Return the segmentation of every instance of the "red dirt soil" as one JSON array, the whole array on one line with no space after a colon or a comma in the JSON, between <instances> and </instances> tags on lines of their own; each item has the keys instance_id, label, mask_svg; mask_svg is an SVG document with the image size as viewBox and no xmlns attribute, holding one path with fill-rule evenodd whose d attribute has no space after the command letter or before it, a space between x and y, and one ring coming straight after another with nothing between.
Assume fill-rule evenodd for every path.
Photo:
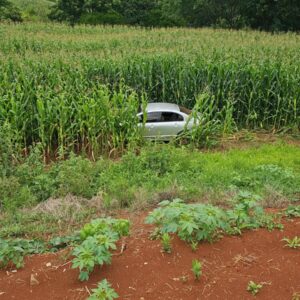
<instances>
[{"instance_id":1,"label":"red dirt soil","mask_svg":"<svg viewBox=\"0 0 300 300\"><path fill-rule=\"evenodd\" d=\"M9 299L25 300L64 299L86 299L90 290L96 287L97 283L105 278L109 281L119 295L119 299L145 300L170 299L174 300L221 299L266 299L279 300L292 299L293 295L300 294L300 250L285 248L281 239L285 237L293 237L300 234L300 218L284 222L285 227L283 231L275 230L271 232L263 229L245 232L242 236L227 236L213 244L202 243L196 252L192 252L191 247L175 237L172 242L172 254L161 253L161 246L159 241L152 241L148 239L152 227L143 224L145 214L137 214L129 218L133 221L132 235L122 241L126 246L122 254L119 249L113 256L111 265L95 269L88 282L81 283L78 279L78 270L71 269L71 262L64 260L65 251L55 254L37 255L26 258L24 268L16 272L12 270L0 271L0 300ZM203 262L203 274L199 281L194 280L191 268L193 258ZM246 290L249 280L264 284L257 296L253 296ZM33 275L34 279L30 280Z\"/></svg>"}]
</instances>

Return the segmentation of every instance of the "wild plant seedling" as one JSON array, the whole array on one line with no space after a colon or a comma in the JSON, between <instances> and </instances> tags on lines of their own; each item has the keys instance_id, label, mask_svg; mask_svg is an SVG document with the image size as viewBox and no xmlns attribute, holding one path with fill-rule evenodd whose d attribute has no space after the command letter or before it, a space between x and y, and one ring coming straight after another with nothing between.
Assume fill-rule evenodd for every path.
<instances>
[{"instance_id":1,"label":"wild plant seedling","mask_svg":"<svg viewBox=\"0 0 300 300\"><path fill-rule=\"evenodd\" d=\"M198 242L196 241L192 241L191 244L192 251L194 251L195 252L198 248Z\"/></svg>"},{"instance_id":2,"label":"wild plant seedling","mask_svg":"<svg viewBox=\"0 0 300 300\"><path fill-rule=\"evenodd\" d=\"M163 251L167 253L171 253L172 249L171 242L171 238L169 234L168 233L164 233L162 236L161 240Z\"/></svg>"},{"instance_id":3,"label":"wild plant seedling","mask_svg":"<svg viewBox=\"0 0 300 300\"><path fill-rule=\"evenodd\" d=\"M248 283L247 290L247 291L251 293L253 295L259 294L258 293L261 289L263 286L262 284L258 284L253 281L251 281Z\"/></svg>"},{"instance_id":4,"label":"wild plant seedling","mask_svg":"<svg viewBox=\"0 0 300 300\"><path fill-rule=\"evenodd\" d=\"M295 236L295 237L291 239L287 238L282 239L282 241L285 241L286 242L285 247L287 247L295 249L300 248L300 237Z\"/></svg>"},{"instance_id":5,"label":"wild plant seedling","mask_svg":"<svg viewBox=\"0 0 300 300\"><path fill-rule=\"evenodd\" d=\"M192 261L192 270L196 280L199 280L202 274L202 263L198 260L196 259Z\"/></svg>"},{"instance_id":6,"label":"wild plant seedling","mask_svg":"<svg viewBox=\"0 0 300 300\"><path fill-rule=\"evenodd\" d=\"M109 282L105 279L98 284L98 285L96 289L92 289L92 293L87 300L111 300L115 299L119 297L117 293L115 291L111 286Z\"/></svg>"}]
</instances>

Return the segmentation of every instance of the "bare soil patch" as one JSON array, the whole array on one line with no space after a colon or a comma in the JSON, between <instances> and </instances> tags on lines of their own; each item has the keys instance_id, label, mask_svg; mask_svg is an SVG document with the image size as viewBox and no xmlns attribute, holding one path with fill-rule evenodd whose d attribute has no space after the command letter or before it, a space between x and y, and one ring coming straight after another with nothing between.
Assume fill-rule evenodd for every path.
<instances>
[{"instance_id":1,"label":"bare soil patch","mask_svg":"<svg viewBox=\"0 0 300 300\"><path fill-rule=\"evenodd\" d=\"M200 244L197 251L193 252L188 245L176 238L172 242L173 249L171 254L162 253L160 241L152 241L148 238L152 227L143 224L145 213L137 213L130 217L133 223L131 236L120 242L126 245L124 252L120 253L121 243L118 250L114 254L111 265L96 269L91 276L88 282L81 283L78 279L78 270L71 269L71 262L65 260L66 251L53 254L37 255L26 258L25 267L15 273L13 269L0 270L0 300L5 299L39 300L44 299L86 299L90 290L96 287L97 283L105 278L109 281L122 299L143 300L170 299L174 300L221 299L270 299L275 300L292 299L293 294L300 293L300 250L284 248L283 237L293 237L300 234L300 219L284 220L285 227L283 231L275 230L271 232L263 229L245 232L242 236L226 236L213 244L205 243ZM200 259L203 263L203 275L199 281L195 281L191 269L192 259ZM255 298L245 290L250 280L264 284L262 289Z\"/></svg>"}]
</instances>

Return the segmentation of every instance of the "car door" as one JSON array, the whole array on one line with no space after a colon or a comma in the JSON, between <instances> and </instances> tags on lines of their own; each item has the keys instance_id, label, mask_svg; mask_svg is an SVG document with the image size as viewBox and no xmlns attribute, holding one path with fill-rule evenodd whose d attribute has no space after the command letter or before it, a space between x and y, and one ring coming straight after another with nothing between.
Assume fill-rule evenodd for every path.
<instances>
[{"instance_id":1,"label":"car door","mask_svg":"<svg viewBox=\"0 0 300 300\"><path fill-rule=\"evenodd\" d=\"M153 112L148 112L143 134L146 137L152 138L167 139L176 135L183 130L185 125L184 118L181 114L175 112L159 111ZM140 121L142 124L143 115L139 115Z\"/></svg>"},{"instance_id":2,"label":"car door","mask_svg":"<svg viewBox=\"0 0 300 300\"><path fill-rule=\"evenodd\" d=\"M143 136L146 137L150 137L154 138L157 137L159 130L159 124L161 123L162 119L162 112L158 112L160 111L156 112L148 112L147 115L146 123L145 123L143 131ZM140 114L139 116L140 124L143 123L143 114Z\"/></svg>"},{"instance_id":3,"label":"car door","mask_svg":"<svg viewBox=\"0 0 300 300\"><path fill-rule=\"evenodd\" d=\"M180 114L176 112L162 112L161 120L162 118L162 120L160 128L160 136L165 137L171 137L175 136L184 129L185 122L184 121L184 117Z\"/></svg>"}]
</instances>

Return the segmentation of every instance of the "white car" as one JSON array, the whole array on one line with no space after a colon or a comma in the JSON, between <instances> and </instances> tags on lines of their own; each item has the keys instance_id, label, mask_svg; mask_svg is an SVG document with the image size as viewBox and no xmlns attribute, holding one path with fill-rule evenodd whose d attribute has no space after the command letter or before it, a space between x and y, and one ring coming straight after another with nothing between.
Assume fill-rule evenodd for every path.
<instances>
[{"instance_id":1,"label":"white car","mask_svg":"<svg viewBox=\"0 0 300 300\"><path fill-rule=\"evenodd\" d=\"M143 135L145 138L152 139L168 140L179 135L186 129L191 130L193 126L198 123L190 116L191 111L183 107L179 106L175 104L167 103L148 103L145 110L146 115L146 119L144 122L144 113L140 111L137 115L139 119L139 125L143 130Z\"/></svg>"}]
</instances>

